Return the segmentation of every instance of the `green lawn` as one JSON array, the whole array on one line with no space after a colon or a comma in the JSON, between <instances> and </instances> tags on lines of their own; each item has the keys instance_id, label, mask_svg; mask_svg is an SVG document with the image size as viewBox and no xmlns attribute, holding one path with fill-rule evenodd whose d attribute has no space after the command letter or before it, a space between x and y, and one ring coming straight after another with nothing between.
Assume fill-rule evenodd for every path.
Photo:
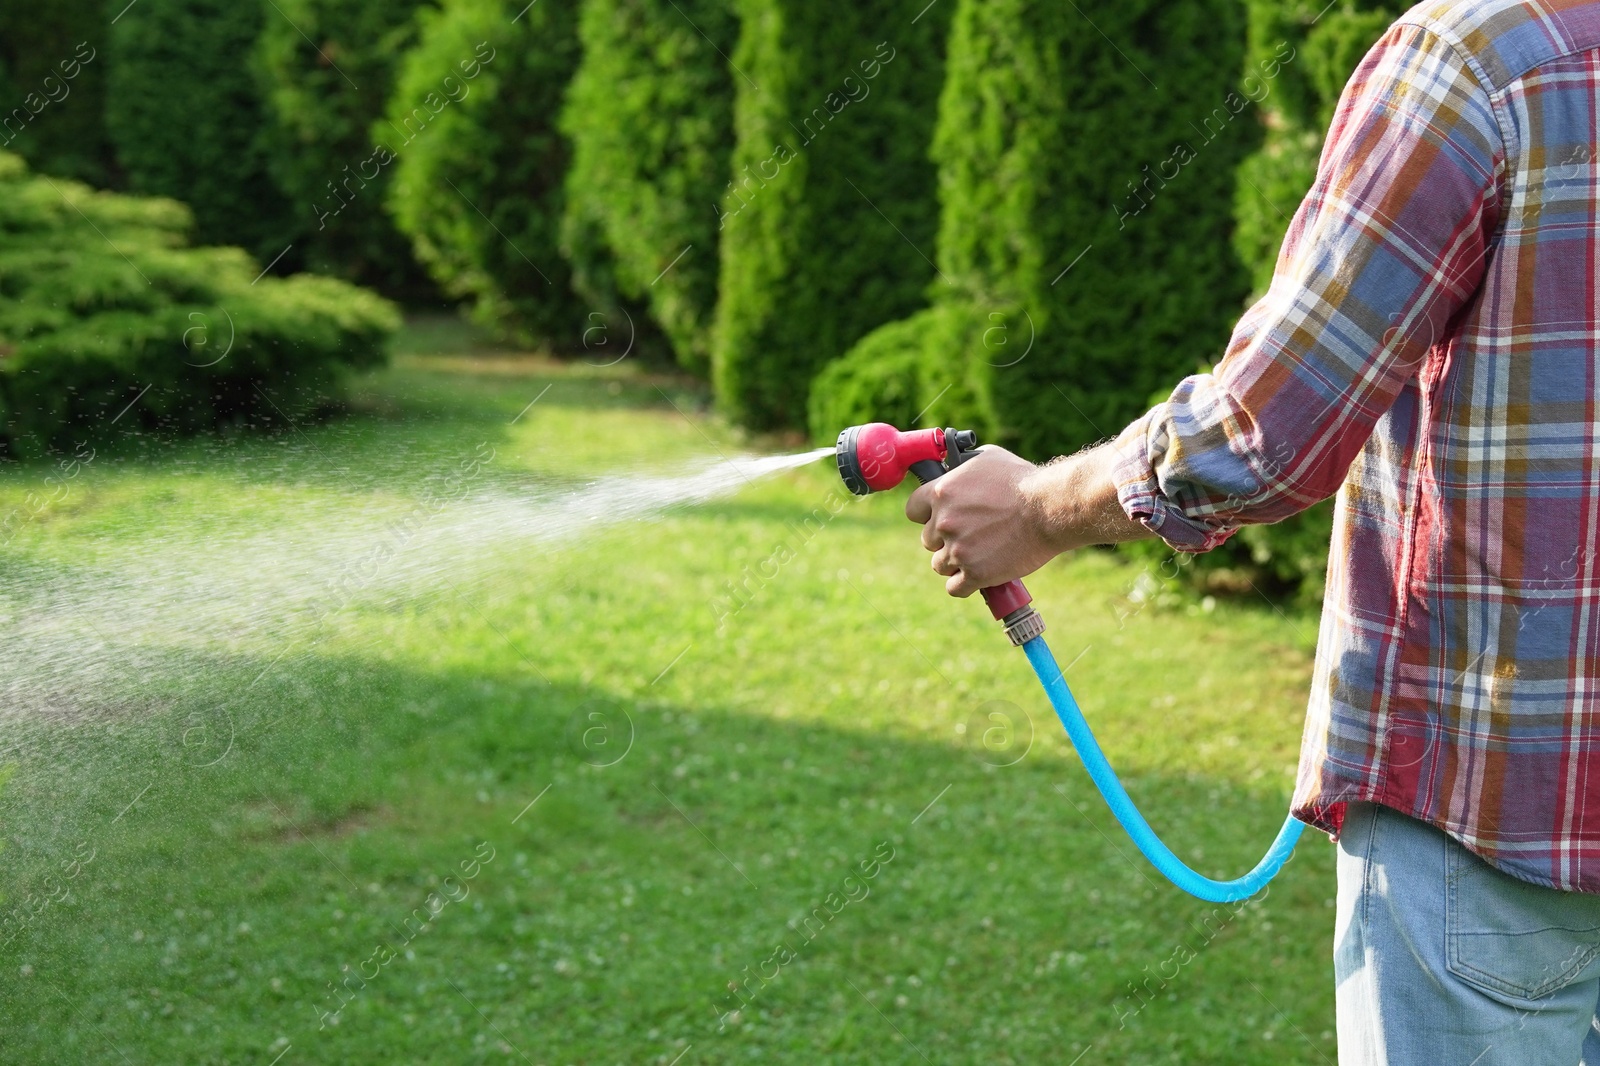
<instances>
[{"instance_id":1,"label":"green lawn","mask_svg":"<svg viewBox=\"0 0 1600 1066\"><path fill-rule=\"evenodd\" d=\"M1025 664L978 603L947 600L893 494L841 506L831 462L780 475L709 502L640 518L649 484L616 477L671 477L749 447L706 415L692 386L625 366L597 369L471 349L459 330L415 328L394 368L362 381L350 417L273 436L168 445L130 438L75 469L11 466L0 483L0 515L13 515L0 570L4 872L0 892L0 1061L22 1063L934 1063L1332 1063L1332 849L1311 833L1266 899L1235 912L1182 897L1138 858L1096 796ZM1174 601L1116 557L1092 551L1031 578L1053 648L1131 792L1179 852L1208 873L1235 877L1255 862L1281 822L1297 749L1316 618L1252 603ZM591 490L628 509L626 522L573 503ZM569 527L562 540L540 532L554 513Z\"/></svg>"}]
</instances>

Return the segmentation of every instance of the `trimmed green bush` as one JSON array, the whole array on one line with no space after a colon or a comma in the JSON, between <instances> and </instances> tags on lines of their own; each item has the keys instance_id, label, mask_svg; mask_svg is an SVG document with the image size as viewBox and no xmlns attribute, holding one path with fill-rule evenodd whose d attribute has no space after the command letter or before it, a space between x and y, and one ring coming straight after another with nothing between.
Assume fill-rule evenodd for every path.
<instances>
[{"instance_id":1,"label":"trimmed green bush","mask_svg":"<svg viewBox=\"0 0 1600 1066\"><path fill-rule=\"evenodd\" d=\"M1003 343L996 331L998 325L965 305L946 302L878 328L861 340L846 356L831 363L819 373L811 388L808 424L819 439L831 440L846 426L875 421L886 421L902 428L936 425L978 430L981 440L990 441L996 432L988 375L977 371L995 358Z\"/></svg>"},{"instance_id":2,"label":"trimmed green bush","mask_svg":"<svg viewBox=\"0 0 1600 1066\"><path fill-rule=\"evenodd\" d=\"M124 12L110 31L106 123L128 191L180 199L193 210L197 240L204 244L237 244L270 262L294 240L296 226L289 207L270 174L269 119L251 59L266 16L282 17L263 4L233 0L143 0ZM294 254L279 262L279 270L298 262Z\"/></svg>"},{"instance_id":3,"label":"trimmed green bush","mask_svg":"<svg viewBox=\"0 0 1600 1066\"><path fill-rule=\"evenodd\" d=\"M0 412L5 416L0 438L13 455L34 455L86 439L137 429L191 433L239 422L297 419L337 399L347 370L381 363L388 338L399 324L395 310L379 297L332 279L303 275L288 279L258 278L260 266L237 248L186 248L192 221L188 208L174 201L94 191L76 182L32 176L19 156L0 152Z\"/></svg>"},{"instance_id":4,"label":"trimmed green bush","mask_svg":"<svg viewBox=\"0 0 1600 1066\"><path fill-rule=\"evenodd\" d=\"M47 4L11 4L0 6L0 148L18 153L35 168L50 173L105 185L113 172L113 155L104 124L106 69L105 0L54 0Z\"/></svg>"},{"instance_id":5,"label":"trimmed green bush","mask_svg":"<svg viewBox=\"0 0 1600 1066\"><path fill-rule=\"evenodd\" d=\"M389 202L397 222L434 278L452 294L471 299L480 320L522 341L577 346L584 328L582 303L572 292L569 269L560 251L570 147L556 124L579 56L575 5L567 3L526 4L504 0L445 0L441 9L421 11L420 44L406 55L387 116L393 141L384 146L397 158Z\"/></svg>"},{"instance_id":6,"label":"trimmed green bush","mask_svg":"<svg viewBox=\"0 0 1600 1066\"><path fill-rule=\"evenodd\" d=\"M737 140L731 181L722 196L722 258L713 350L713 378L720 406L746 425L764 429L803 425L812 376L873 329L918 310L936 273L932 261L938 212L934 169L927 156L943 74L949 3L926 4L877 0L854 4L820 4L794 0L743 0L739 45L733 57Z\"/></svg>"},{"instance_id":7,"label":"trimmed green bush","mask_svg":"<svg viewBox=\"0 0 1600 1066\"><path fill-rule=\"evenodd\" d=\"M568 212L564 242L574 269L574 284L591 306L611 315L622 305L645 306L670 343L680 365L703 375L708 369L719 260L718 206L728 180L733 139L734 74L724 58L734 50L738 26L732 0L588 0L581 7L579 32L584 54L568 94L562 125L573 144L573 159L567 182Z\"/></svg>"},{"instance_id":8,"label":"trimmed green bush","mask_svg":"<svg viewBox=\"0 0 1600 1066\"><path fill-rule=\"evenodd\" d=\"M377 140L391 142L396 138L386 125L374 130L392 93L401 55L416 40L416 10L431 0L273 0L278 11L269 13L255 53L273 123L270 129L270 172L290 201L306 268L375 287L396 297L421 298L432 294L432 286L384 206L393 166L380 165Z\"/></svg>"},{"instance_id":9,"label":"trimmed green bush","mask_svg":"<svg viewBox=\"0 0 1600 1066\"><path fill-rule=\"evenodd\" d=\"M1249 268L1252 290L1263 295L1269 286L1290 219L1314 181L1317 162L1324 134L1307 129L1279 129L1270 131L1262 148L1241 163L1236 193L1237 221L1233 239L1236 251Z\"/></svg>"}]
</instances>

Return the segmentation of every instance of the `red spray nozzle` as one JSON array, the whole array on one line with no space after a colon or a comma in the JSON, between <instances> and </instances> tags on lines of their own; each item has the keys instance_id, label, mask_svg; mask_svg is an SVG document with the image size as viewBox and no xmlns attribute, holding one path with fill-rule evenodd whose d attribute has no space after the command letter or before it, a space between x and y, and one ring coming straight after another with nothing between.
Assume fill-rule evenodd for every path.
<instances>
[{"instance_id":1,"label":"red spray nozzle","mask_svg":"<svg viewBox=\"0 0 1600 1066\"><path fill-rule=\"evenodd\" d=\"M942 474L947 453L946 436L944 429L901 431L888 424L880 422L851 427L841 432L836 447L836 455L841 476L852 493L860 495L891 489L900 484L908 471L921 462L929 462Z\"/></svg>"}]
</instances>

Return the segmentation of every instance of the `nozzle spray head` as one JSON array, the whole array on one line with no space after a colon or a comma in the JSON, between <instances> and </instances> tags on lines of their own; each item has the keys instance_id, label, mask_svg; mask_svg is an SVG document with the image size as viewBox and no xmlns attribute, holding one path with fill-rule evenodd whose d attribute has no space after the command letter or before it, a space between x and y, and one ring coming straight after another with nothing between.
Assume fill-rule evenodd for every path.
<instances>
[{"instance_id":1,"label":"nozzle spray head","mask_svg":"<svg viewBox=\"0 0 1600 1066\"><path fill-rule=\"evenodd\" d=\"M839 436L836 447L836 456L841 477L851 492L860 496L891 489L900 484L909 471L925 484L962 462L976 447L976 433L949 429L901 431L886 423L870 423L845 429Z\"/></svg>"}]
</instances>

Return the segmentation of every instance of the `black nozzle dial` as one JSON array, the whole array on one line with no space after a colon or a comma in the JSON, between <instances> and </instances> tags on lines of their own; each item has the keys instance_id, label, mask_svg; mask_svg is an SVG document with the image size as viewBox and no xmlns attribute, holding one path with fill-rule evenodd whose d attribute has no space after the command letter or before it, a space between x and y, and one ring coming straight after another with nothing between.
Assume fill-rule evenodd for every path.
<instances>
[{"instance_id":1,"label":"black nozzle dial","mask_svg":"<svg viewBox=\"0 0 1600 1066\"><path fill-rule=\"evenodd\" d=\"M860 427L856 426L841 431L836 444L836 459L841 478L849 491L856 495L863 496L871 494L873 490L867 483L860 465L857 449L857 439Z\"/></svg>"}]
</instances>

